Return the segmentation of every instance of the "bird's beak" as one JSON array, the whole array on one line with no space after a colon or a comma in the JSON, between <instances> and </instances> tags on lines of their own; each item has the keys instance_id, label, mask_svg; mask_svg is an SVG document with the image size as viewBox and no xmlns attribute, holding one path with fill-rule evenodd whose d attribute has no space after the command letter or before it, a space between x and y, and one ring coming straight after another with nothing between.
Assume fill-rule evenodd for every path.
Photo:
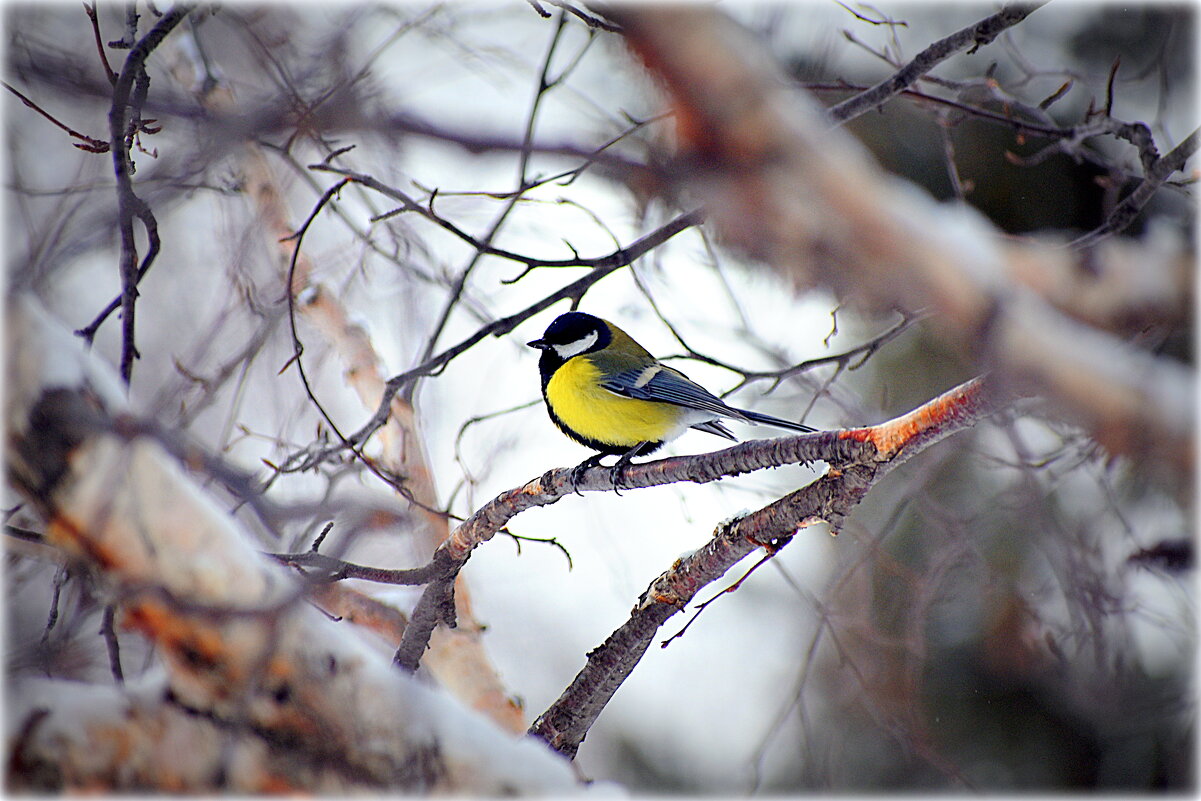
<instances>
[{"instance_id":1,"label":"bird's beak","mask_svg":"<svg viewBox=\"0 0 1201 801\"><path fill-rule=\"evenodd\" d=\"M546 350L552 346L543 339L536 339L526 343L529 346L541 350Z\"/></svg>"}]
</instances>

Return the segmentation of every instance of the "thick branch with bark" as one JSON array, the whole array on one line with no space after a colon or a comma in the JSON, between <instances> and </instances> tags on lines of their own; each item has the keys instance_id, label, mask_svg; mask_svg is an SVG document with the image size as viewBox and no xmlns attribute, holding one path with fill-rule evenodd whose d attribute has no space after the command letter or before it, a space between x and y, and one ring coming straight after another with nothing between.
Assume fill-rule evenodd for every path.
<instances>
[{"instance_id":1,"label":"thick branch with bark","mask_svg":"<svg viewBox=\"0 0 1201 801\"><path fill-rule=\"evenodd\" d=\"M18 689L13 697L36 698L10 730L11 761L26 791L101 786L111 790L276 792L301 790L444 792L493 795L503 792L572 793L578 786L567 767L391 667L386 655L350 626L336 622L303 602L306 585L290 570L255 551L250 536L186 474L183 465L156 441L127 423L117 379L27 300L9 306L6 419L11 436L8 457L13 483L48 521L45 542L94 573L118 607L117 624L152 641L166 668L166 685L92 694L114 696L81 720L78 694L54 689L70 682L37 682ZM158 740L191 744L167 763L155 764ZM353 609L388 627L378 608L356 604ZM230 737L238 741L237 765L228 764Z\"/></svg>"},{"instance_id":2,"label":"thick branch with bark","mask_svg":"<svg viewBox=\"0 0 1201 801\"><path fill-rule=\"evenodd\" d=\"M303 316L332 347L342 361L350 385L364 405L374 404L383 396L380 406L388 411L377 428L382 428L380 465L395 475L406 476L401 489L423 515L425 526L421 528L431 549L447 535L445 516L436 513L437 496L422 444L423 440L412 405L394 393L386 394L378 355L367 331L352 321L350 313L337 295L317 280L312 262L301 250L277 178L262 148L248 142L239 155L242 169L248 177L256 207L272 246L290 261L292 269L287 275L296 351L295 368L303 371L302 346L296 337L295 316ZM465 626L455 631L441 631L434 641L434 652L428 668L445 686L453 688L468 706L485 712L497 723L515 733L525 726L520 709L505 690L480 641L479 626L472 624L469 592L464 583L456 597ZM233 103L227 88L216 88L205 94L206 106L218 112ZM315 404L321 408L306 380L305 384Z\"/></svg>"}]
</instances>

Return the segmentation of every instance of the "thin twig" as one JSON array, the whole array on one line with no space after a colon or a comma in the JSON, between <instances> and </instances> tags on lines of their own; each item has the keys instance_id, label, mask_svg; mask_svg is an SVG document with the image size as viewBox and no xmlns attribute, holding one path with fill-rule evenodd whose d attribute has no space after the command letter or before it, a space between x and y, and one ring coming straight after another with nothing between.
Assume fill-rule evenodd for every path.
<instances>
[{"instance_id":1,"label":"thin twig","mask_svg":"<svg viewBox=\"0 0 1201 801\"><path fill-rule=\"evenodd\" d=\"M591 29L600 29L612 33L622 33L622 28L609 20L587 13L576 6L563 0L546 0L552 5L569 12L581 20Z\"/></svg>"},{"instance_id":2,"label":"thin twig","mask_svg":"<svg viewBox=\"0 0 1201 801\"><path fill-rule=\"evenodd\" d=\"M999 12L930 45L893 75L871 88L828 109L828 118L836 124L842 124L880 105L914 83L935 66L958 51L971 46L969 53L990 42L1003 31L1020 22L1043 3L1037 3L1030 5L1006 5Z\"/></svg>"},{"instance_id":3,"label":"thin twig","mask_svg":"<svg viewBox=\"0 0 1201 801\"><path fill-rule=\"evenodd\" d=\"M96 48L106 77L111 85L115 86L118 76L109 63L100 32L95 2L90 3L84 2L83 6L92 26Z\"/></svg>"},{"instance_id":4,"label":"thin twig","mask_svg":"<svg viewBox=\"0 0 1201 801\"><path fill-rule=\"evenodd\" d=\"M295 275L303 241L306 233L321 211L351 179L345 178L327 189L301 226L287 238L295 242L289 261L287 280L288 292L287 296L288 316L293 344L293 353L280 372L295 364L306 395L339 441L338 451L349 450L368 470L415 506L431 514L445 518L454 517L449 512L435 508L417 499L399 476L389 475L381 465L366 456L356 445L361 444L356 440L346 437L318 398L310 381L302 359L304 348L300 339L296 321L295 308L300 293L295 284ZM281 468L278 472L292 472Z\"/></svg>"},{"instance_id":5,"label":"thin twig","mask_svg":"<svg viewBox=\"0 0 1201 801\"><path fill-rule=\"evenodd\" d=\"M266 554L280 563L297 568L308 568L314 571L303 574L316 583L336 582L351 579L363 580L375 583L404 586L420 586L428 583L438 577L438 571L432 563L420 567L404 569L385 569L349 562L311 550L298 553L270 553Z\"/></svg>"},{"instance_id":6,"label":"thin twig","mask_svg":"<svg viewBox=\"0 0 1201 801\"><path fill-rule=\"evenodd\" d=\"M571 266L593 266L589 273L518 312L485 325L462 341L411 369L388 380L376 412L366 424L346 440L353 445L361 445L387 421L393 396L416 377L435 374L460 355L487 337L507 334L522 322L568 297L577 302L593 284L648 252L682 231L702 222L702 211L696 210L682 215L633 243L606 256L592 259L574 259ZM306 470L343 449L345 444L335 448L312 452L305 451L290 455L281 467L286 473ZM512 254L517 260L527 263L534 260Z\"/></svg>"},{"instance_id":7,"label":"thin twig","mask_svg":"<svg viewBox=\"0 0 1201 801\"><path fill-rule=\"evenodd\" d=\"M527 0L527 2L543 19L548 19L553 15L548 11L536 0Z\"/></svg>"},{"instance_id":8,"label":"thin twig","mask_svg":"<svg viewBox=\"0 0 1201 801\"><path fill-rule=\"evenodd\" d=\"M848 5L840 0L834 0L838 5L858 19L872 25L883 25L891 27L895 26L908 27L908 22L893 20L881 14L881 19L872 19L854 10ZM879 9L873 9L879 13Z\"/></svg>"},{"instance_id":9,"label":"thin twig","mask_svg":"<svg viewBox=\"0 0 1201 801\"><path fill-rule=\"evenodd\" d=\"M138 357L135 339L135 307L138 283L148 270L159 250L157 224L150 209L134 192L132 178L134 168L130 152L135 120L139 120L140 110L134 103L144 100L148 80L144 62L163 40L192 11L193 5L181 3L165 14L146 36L133 45L113 88L109 120L110 147L116 176L121 250L120 271L121 275L122 345L120 372L124 381L129 384L134 360ZM139 267L132 220L136 217L144 224L150 244L147 253Z\"/></svg>"},{"instance_id":10,"label":"thin twig","mask_svg":"<svg viewBox=\"0 0 1201 801\"><path fill-rule=\"evenodd\" d=\"M780 542L771 544L765 546L765 554L749 568L731 585L697 606L692 615L682 628L660 643L660 648L666 648L674 641L683 637L703 612L719 599L726 595L737 591L759 567L773 559L787 541L785 540Z\"/></svg>"},{"instance_id":11,"label":"thin twig","mask_svg":"<svg viewBox=\"0 0 1201 801\"><path fill-rule=\"evenodd\" d=\"M1100 226L1070 243L1070 247L1076 250L1083 250L1124 229L1130 225L1168 177L1182 168L1190 157L1195 154L1201 141L1201 129L1196 129L1171 151L1159 159L1137 187L1120 203L1115 207Z\"/></svg>"},{"instance_id":12,"label":"thin twig","mask_svg":"<svg viewBox=\"0 0 1201 801\"><path fill-rule=\"evenodd\" d=\"M491 246L502 227L530 186L528 172L538 115L544 98L551 89L559 85L569 72L579 61L579 56L553 81L549 77L552 60L561 40L566 18L561 10L543 60L536 90L527 116L523 137L524 146L519 157L517 181L517 188L506 200L504 205L481 240L482 245ZM451 314L460 301L468 279L485 254L477 247L465 267L460 271L422 352L419 360L424 361L431 356L441 335L449 321ZM415 380L404 389L404 396L407 402L411 402L420 383Z\"/></svg>"},{"instance_id":13,"label":"thin twig","mask_svg":"<svg viewBox=\"0 0 1201 801\"><path fill-rule=\"evenodd\" d=\"M120 650L114 623L116 604L107 604L104 609L100 633L104 639L109 659L110 670L115 681L119 684L124 684L124 678L120 655Z\"/></svg>"},{"instance_id":14,"label":"thin twig","mask_svg":"<svg viewBox=\"0 0 1201 801\"><path fill-rule=\"evenodd\" d=\"M422 204L403 191L382 183L370 175L325 164L313 164L310 169L345 176L402 204L400 208L374 218L375 222L406 212L415 213L436 224L473 248L485 254L512 261L534 268L600 267L609 265L616 259L625 258L620 251L602 257L586 258L578 255L568 259L542 259L491 246L461 229L454 223L435 212L429 204ZM676 220L687 218L692 221L685 228L700 223L700 211L684 215ZM648 234L644 239L653 239L659 232ZM638 251L639 256L651 248L645 248ZM636 243L626 250L633 250L640 243ZM678 222L674 221L664 227L669 228ZM630 258L618 267L634 259ZM662 242L656 241L655 247Z\"/></svg>"},{"instance_id":15,"label":"thin twig","mask_svg":"<svg viewBox=\"0 0 1201 801\"><path fill-rule=\"evenodd\" d=\"M40 114L73 138L81 139L82 143L72 143L76 148L97 154L108 152L110 147L109 143L78 132L63 123L39 106L33 101L6 82L0 82L3 86L16 96L27 106Z\"/></svg>"},{"instance_id":16,"label":"thin twig","mask_svg":"<svg viewBox=\"0 0 1201 801\"><path fill-rule=\"evenodd\" d=\"M53 588L49 611L41 639L43 646L48 642L52 631L57 624L60 612L61 591L63 586L70 577L70 573L65 565L60 565L56 570L53 582Z\"/></svg>"},{"instance_id":17,"label":"thin twig","mask_svg":"<svg viewBox=\"0 0 1201 801\"><path fill-rule=\"evenodd\" d=\"M1104 117L1111 117L1114 95L1114 86L1117 74L1121 61L1120 54L1114 60L1108 75L1106 86L1106 99L1104 109Z\"/></svg>"},{"instance_id":18,"label":"thin twig","mask_svg":"<svg viewBox=\"0 0 1201 801\"><path fill-rule=\"evenodd\" d=\"M136 40L139 15L136 10L136 2L132 0L126 3L125 26L125 30L121 39L110 41L107 46L117 49L132 49Z\"/></svg>"}]
</instances>

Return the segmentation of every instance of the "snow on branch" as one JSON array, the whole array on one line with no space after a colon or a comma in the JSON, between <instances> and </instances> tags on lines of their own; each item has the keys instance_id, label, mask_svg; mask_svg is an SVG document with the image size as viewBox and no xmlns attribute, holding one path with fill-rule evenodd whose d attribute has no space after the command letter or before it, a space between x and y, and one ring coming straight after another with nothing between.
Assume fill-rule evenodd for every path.
<instances>
[{"instance_id":1,"label":"snow on branch","mask_svg":"<svg viewBox=\"0 0 1201 801\"><path fill-rule=\"evenodd\" d=\"M10 717L14 760L26 790L67 786L202 792L393 791L498 794L504 792L571 793L579 787L565 764L527 740L518 739L390 665L387 655L350 625L339 624L304 601L308 581L254 548L251 536L190 477L183 462L127 418L117 379L26 297L7 308L9 391L4 412L10 432L11 481L48 520L44 541L94 573L119 610L116 622L154 642L165 666L166 680L124 688L71 687L72 682L32 680L13 689L12 697L22 699L20 717ZM155 760L160 743L189 743L170 759ZM136 764L124 765L127 753L136 753Z\"/></svg>"}]
</instances>

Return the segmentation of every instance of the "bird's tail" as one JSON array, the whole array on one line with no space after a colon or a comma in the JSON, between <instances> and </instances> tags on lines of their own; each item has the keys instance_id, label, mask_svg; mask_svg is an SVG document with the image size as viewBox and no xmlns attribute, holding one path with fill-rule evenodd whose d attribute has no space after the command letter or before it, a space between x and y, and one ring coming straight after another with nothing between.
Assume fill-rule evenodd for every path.
<instances>
[{"instance_id":1,"label":"bird's tail","mask_svg":"<svg viewBox=\"0 0 1201 801\"><path fill-rule=\"evenodd\" d=\"M788 430L804 433L817 431L818 429L802 424L781 419L749 410L738 410L750 421Z\"/></svg>"}]
</instances>

